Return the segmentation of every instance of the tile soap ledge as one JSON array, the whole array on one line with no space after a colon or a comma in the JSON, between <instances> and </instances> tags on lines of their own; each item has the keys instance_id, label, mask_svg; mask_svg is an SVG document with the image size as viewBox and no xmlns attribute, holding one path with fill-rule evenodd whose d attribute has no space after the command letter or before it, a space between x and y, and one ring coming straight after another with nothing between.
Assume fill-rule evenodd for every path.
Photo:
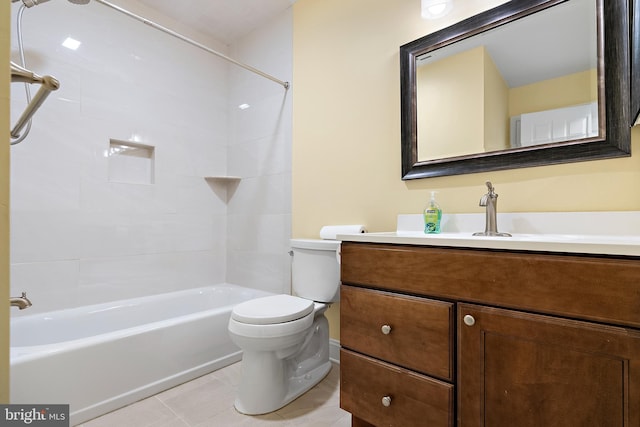
<instances>
[{"instance_id":1,"label":"tile soap ledge","mask_svg":"<svg viewBox=\"0 0 640 427\"><path fill-rule=\"evenodd\" d=\"M242 178L239 176L205 176L204 179L207 180L217 181L226 182L233 182L240 181Z\"/></svg>"}]
</instances>

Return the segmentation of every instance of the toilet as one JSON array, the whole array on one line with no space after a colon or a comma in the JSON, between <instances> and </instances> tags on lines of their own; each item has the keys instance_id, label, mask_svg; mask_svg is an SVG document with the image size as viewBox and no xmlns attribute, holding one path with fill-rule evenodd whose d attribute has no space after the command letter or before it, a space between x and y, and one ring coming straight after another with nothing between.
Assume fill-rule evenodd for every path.
<instances>
[{"instance_id":1,"label":"toilet","mask_svg":"<svg viewBox=\"0 0 640 427\"><path fill-rule=\"evenodd\" d=\"M232 311L228 328L231 340L243 350L242 365L242 376L234 406L239 412L250 415L265 414L283 407L313 387L327 375L331 368L329 357L329 325L324 314L330 303L338 300L340 280L339 271L339 241L332 240L291 239L292 267L292 285L293 295L282 294L258 298L236 305Z\"/></svg>"}]
</instances>

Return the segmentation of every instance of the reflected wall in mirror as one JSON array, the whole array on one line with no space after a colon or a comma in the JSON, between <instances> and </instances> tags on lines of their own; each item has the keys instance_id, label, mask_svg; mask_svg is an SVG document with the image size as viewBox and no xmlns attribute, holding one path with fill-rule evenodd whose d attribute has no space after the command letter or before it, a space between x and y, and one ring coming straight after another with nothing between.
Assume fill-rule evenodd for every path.
<instances>
[{"instance_id":1,"label":"reflected wall in mirror","mask_svg":"<svg viewBox=\"0 0 640 427\"><path fill-rule=\"evenodd\" d=\"M625 0L589 0L515 0L502 5L401 47L402 143L402 178L409 179L486 171L624 156L630 154L630 132L628 126L629 76L628 33L630 8Z\"/></svg>"},{"instance_id":2,"label":"reflected wall in mirror","mask_svg":"<svg viewBox=\"0 0 640 427\"><path fill-rule=\"evenodd\" d=\"M597 33L595 0L572 0L544 10L511 23L416 57L417 142L418 161L463 155L598 136L597 79Z\"/></svg>"}]
</instances>

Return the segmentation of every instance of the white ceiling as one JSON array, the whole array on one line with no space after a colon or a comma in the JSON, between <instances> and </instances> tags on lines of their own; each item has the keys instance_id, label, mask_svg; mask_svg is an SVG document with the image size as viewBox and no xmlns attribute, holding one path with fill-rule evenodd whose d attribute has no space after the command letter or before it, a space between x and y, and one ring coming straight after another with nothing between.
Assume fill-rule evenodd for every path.
<instances>
[{"instance_id":1,"label":"white ceiling","mask_svg":"<svg viewBox=\"0 0 640 427\"><path fill-rule=\"evenodd\" d=\"M236 39L248 33L290 7L297 0L185 0L181 1L169 0L137 0L146 6L156 10L192 28L227 44L231 43Z\"/></svg>"},{"instance_id":2,"label":"white ceiling","mask_svg":"<svg viewBox=\"0 0 640 427\"><path fill-rule=\"evenodd\" d=\"M419 59L420 63L433 62L481 45L487 49L505 81L511 88L591 69L597 66L597 48L596 9L592 1L571 1L559 4L534 14L469 38L434 51L429 52Z\"/></svg>"},{"instance_id":3,"label":"white ceiling","mask_svg":"<svg viewBox=\"0 0 640 427\"><path fill-rule=\"evenodd\" d=\"M512 88L533 81L539 81L556 76L543 74L549 72L549 66L540 67L540 64L562 64L566 68L556 72L566 74L592 68L595 64L584 63L596 58L595 9L591 1L573 1L562 4L523 20L508 25L512 32L508 35L496 30L484 33L482 42L490 52L494 61ZM182 24L224 43L229 44L250 32L289 8L297 0L136 0L146 6L174 19ZM434 60L462 50L469 49L467 42L456 43L457 50L451 46L441 49L442 53L430 52L429 56ZM587 53L576 46L588 46L592 49ZM573 22L581 23L581 25L566 25ZM469 38L469 43L478 38ZM577 30L583 27L584 33ZM532 27L535 35L531 37ZM544 32L540 32L539 28L544 28Z\"/></svg>"}]
</instances>

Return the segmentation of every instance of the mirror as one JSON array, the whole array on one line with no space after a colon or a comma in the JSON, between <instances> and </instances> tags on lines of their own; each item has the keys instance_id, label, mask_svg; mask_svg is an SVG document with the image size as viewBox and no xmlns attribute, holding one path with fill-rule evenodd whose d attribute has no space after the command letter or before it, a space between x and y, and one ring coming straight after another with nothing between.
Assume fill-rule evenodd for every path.
<instances>
[{"instance_id":1,"label":"mirror","mask_svg":"<svg viewBox=\"0 0 640 427\"><path fill-rule=\"evenodd\" d=\"M436 176L451 175L617 157L630 155L629 98L629 0L598 0L523 0L509 2L402 46L400 50L401 76L402 174L404 180Z\"/></svg>"}]
</instances>

